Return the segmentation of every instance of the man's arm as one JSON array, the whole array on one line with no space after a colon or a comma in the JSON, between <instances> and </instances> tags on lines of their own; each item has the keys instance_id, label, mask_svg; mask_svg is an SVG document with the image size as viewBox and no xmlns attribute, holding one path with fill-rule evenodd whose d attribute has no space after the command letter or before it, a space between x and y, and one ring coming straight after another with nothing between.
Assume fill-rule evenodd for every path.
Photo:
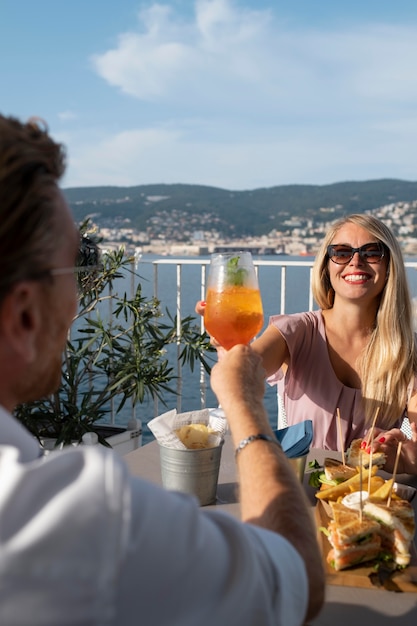
<instances>
[{"instance_id":1,"label":"man's arm","mask_svg":"<svg viewBox=\"0 0 417 626\"><path fill-rule=\"evenodd\" d=\"M279 445L263 440L256 440L245 446L238 454L237 461L239 477L242 520L263 527L282 535L295 547L304 561L308 576L309 590L309 599L306 619L312 619L319 611L324 601L324 571L315 529L302 487ZM246 438L260 433L274 437L263 403L264 385L265 374L260 357L247 346L238 345L228 351L212 369L211 384L227 417L235 447Z\"/></svg>"}]
</instances>

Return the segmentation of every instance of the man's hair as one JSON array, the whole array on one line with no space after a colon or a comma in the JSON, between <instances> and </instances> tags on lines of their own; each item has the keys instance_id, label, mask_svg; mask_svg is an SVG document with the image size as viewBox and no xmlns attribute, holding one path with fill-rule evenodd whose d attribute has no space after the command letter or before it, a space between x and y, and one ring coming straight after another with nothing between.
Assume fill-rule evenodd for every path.
<instances>
[{"instance_id":1,"label":"man's hair","mask_svg":"<svg viewBox=\"0 0 417 626\"><path fill-rule=\"evenodd\" d=\"M0 115L0 302L13 285L22 280L35 278L51 266L51 258L58 245L55 218L56 212L54 207L58 183L65 170L65 151L62 145L54 142L49 135L45 122L34 117L24 124L15 118Z\"/></svg>"}]
</instances>

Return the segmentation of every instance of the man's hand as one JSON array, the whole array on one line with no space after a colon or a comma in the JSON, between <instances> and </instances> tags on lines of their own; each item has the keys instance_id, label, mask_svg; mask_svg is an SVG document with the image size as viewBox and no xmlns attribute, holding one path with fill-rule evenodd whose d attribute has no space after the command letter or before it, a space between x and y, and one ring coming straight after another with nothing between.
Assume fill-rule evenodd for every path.
<instances>
[{"instance_id":1,"label":"man's hand","mask_svg":"<svg viewBox=\"0 0 417 626\"><path fill-rule=\"evenodd\" d=\"M269 441L254 440L240 452L237 460L238 466L241 516L242 520L280 534L292 544L304 560L309 583L309 603L306 619L314 617L322 606L324 595L324 573L321 554L316 540L316 530L306 503L304 494L301 484L280 447ZM265 375L261 357L248 345L237 345L224 353L222 359L212 368L211 385L226 415L235 447L241 442L249 437L260 433L268 435L273 439L273 432L263 402Z\"/></svg>"},{"instance_id":2,"label":"man's hand","mask_svg":"<svg viewBox=\"0 0 417 626\"><path fill-rule=\"evenodd\" d=\"M224 351L222 358L212 369L211 374L211 385L222 407L227 411L228 406L232 404L234 408L238 404L246 405L248 408L255 407L263 402L264 391L265 387L265 372L263 367L261 358L247 345L236 345L228 351Z\"/></svg>"}]
</instances>

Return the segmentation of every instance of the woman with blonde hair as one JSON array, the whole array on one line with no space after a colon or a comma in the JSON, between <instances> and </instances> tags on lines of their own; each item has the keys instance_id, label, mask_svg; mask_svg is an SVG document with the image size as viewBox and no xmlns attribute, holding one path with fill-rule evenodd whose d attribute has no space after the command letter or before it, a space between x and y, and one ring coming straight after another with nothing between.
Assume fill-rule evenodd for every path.
<instances>
[{"instance_id":1,"label":"woman with blonde hair","mask_svg":"<svg viewBox=\"0 0 417 626\"><path fill-rule=\"evenodd\" d=\"M314 435L312 447L340 450L342 445L337 422L339 412L344 450L348 448L353 439L364 437L376 417L375 432L375 448L387 453L387 469L392 468L399 440L404 441L398 471L417 473L417 355L412 316L412 307L401 249L390 229L381 221L370 215L355 214L342 219L333 224L324 238L314 264L312 286L318 310L288 315L271 316L268 328L251 346L261 355L269 384L278 384L278 392L283 401L288 425L309 419L313 421ZM203 313L204 307L197 304L197 311ZM405 423L408 427L408 436L404 431Z\"/></svg>"},{"instance_id":2,"label":"woman with blonde hair","mask_svg":"<svg viewBox=\"0 0 417 626\"><path fill-rule=\"evenodd\" d=\"M378 408L378 426L387 429L393 427L402 416L407 405L410 385L414 383L414 375L417 370L417 364L411 302L404 263L400 246L388 227L379 220L369 215L353 215L334 224L326 236L317 256L312 275L312 289L315 300L322 310L334 307L335 293L330 281L329 270L329 259L345 266L349 260L347 256L340 261L337 256L330 257L328 248L338 235L340 228L345 224L354 224L367 231L378 243L384 253L380 261L386 265L385 285L376 300L377 307L373 325L369 329L369 339L357 359L357 366L361 384L366 425L370 425ZM368 256L368 261L372 266L372 259Z\"/></svg>"}]
</instances>

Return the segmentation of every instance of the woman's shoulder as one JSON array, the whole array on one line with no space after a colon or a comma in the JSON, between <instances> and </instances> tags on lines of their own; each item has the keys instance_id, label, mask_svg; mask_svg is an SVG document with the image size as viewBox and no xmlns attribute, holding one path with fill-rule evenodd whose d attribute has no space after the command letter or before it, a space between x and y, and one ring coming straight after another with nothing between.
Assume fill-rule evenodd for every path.
<instances>
[{"instance_id":1,"label":"woman's shoulder","mask_svg":"<svg viewBox=\"0 0 417 626\"><path fill-rule=\"evenodd\" d=\"M272 324L279 328L284 327L294 327L300 325L315 327L322 327L324 322L323 321L322 311L320 310L308 311L298 313L277 315L270 317L269 322L270 326Z\"/></svg>"}]
</instances>

